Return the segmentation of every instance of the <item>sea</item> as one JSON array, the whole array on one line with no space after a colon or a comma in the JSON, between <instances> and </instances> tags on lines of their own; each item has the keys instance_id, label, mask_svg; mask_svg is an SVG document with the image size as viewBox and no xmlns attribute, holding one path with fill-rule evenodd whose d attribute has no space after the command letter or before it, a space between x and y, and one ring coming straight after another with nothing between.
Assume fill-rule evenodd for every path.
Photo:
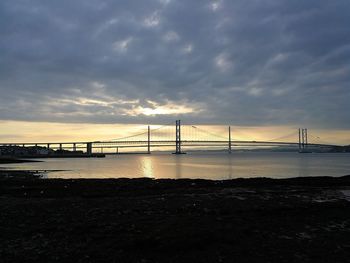
<instances>
[{"instance_id":1,"label":"sea","mask_svg":"<svg viewBox=\"0 0 350 263\"><path fill-rule=\"evenodd\" d=\"M170 153L160 152L149 154L130 154L108 155L104 158L64 158L38 159L42 162L36 162L12 164L2 164L0 169L23 170L45 170L50 172L45 174L44 178L63 178L67 179L78 178L140 178L144 177L157 179L162 178L180 179L180 178L203 179L224 180L238 178L264 177L275 178L307 177L314 176L332 176L337 177L346 175L350 175L350 153L306 153L302 154L298 153L266 152L234 152L230 154L222 152L191 152L186 154L176 155Z\"/></svg>"}]
</instances>

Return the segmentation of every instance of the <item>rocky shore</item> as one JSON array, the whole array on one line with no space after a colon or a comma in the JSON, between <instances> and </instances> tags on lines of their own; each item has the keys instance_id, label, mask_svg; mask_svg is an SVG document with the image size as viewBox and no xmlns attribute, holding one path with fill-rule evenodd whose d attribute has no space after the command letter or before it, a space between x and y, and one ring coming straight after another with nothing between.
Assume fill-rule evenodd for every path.
<instances>
[{"instance_id":1,"label":"rocky shore","mask_svg":"<svg viewBox=\"0 0 350 263\"><path fill-rule=\"evenodd\" d=\"M239 179L227 181L184 180L121 179L111 180L81 180L37 179L37 172L24 172L10 176L8 170L6 175L0 171L0 262L178 262L350 262L350 176L338 178L325 177L311 178L300 178L277 180L263 178L257 179Z\"/></svg>"}]
</instances>

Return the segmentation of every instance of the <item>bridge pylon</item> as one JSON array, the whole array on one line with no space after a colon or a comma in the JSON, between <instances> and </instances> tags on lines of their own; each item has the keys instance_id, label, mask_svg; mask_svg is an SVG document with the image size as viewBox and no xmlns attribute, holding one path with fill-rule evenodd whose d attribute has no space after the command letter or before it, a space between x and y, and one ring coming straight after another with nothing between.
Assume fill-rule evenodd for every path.
<instances>
[{"instance_id":1,"label":"bridge pylon","mask_svg":"<svg viewBox=\"0 0 350 263\"><path fill-rule=\"evenodd\" d=\"M228 149L228 153L231 154L232 153L232 149L231 136L231 126L229 126L229 134Z\"/></svg>"},{"instance_id":2,"label":"bridge pylon","mask_svg":"<svg viewBox=\"0 0 350 263\"><path fill-rule=\"evenodd\" d=\"M174 154L185 154L185 152L182 152L181 147L181 120L176 120L176 141L175 139L176 147L176 152L175 150Z\"/></svg>"},{"instance_id":3,"label":"bridge pylon","mask_svg":"<svg viewBox=\"0 0 350 263\"><path fill-rule=\"evenodd\" d=\"M308 144L308 129L304 128L300 129L299 127L299 151L300 153L304 153L307 152Z\"/></svg>"},{"instance_id":4,"label":"bridge pylon","mask_svg":"<svg viewBox=\"0 0 350 263\"><path fill-rule=\"evenodd\" d=\"M151 152L151 133L150 126L148 126L148 133L147 148L147 153L150 154Z\"/></svg>"}]
</instances>

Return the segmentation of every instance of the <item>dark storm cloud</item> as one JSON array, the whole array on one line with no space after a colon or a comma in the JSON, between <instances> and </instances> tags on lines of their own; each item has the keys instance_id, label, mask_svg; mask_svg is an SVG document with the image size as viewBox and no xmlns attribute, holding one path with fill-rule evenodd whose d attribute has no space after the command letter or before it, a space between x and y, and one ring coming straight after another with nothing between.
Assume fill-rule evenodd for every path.
<instances>
[{"instance_id":1,"label":"dark storm cloud","mask_svg":"<svg viewBox=\"0 0 350 263\"><path fill-rule=\"evenodd\" d=\"M165 122L180 117L190 122L211 123L230 123L238 125L272 125L284 124L349 128L350 72L350 2L346 0L315 0L217 1L162 0L138 1L66 0L60 1L30 0L2 0L0 6L0 119L19 120L108 123Z\"/></svg>"}]
</instances>

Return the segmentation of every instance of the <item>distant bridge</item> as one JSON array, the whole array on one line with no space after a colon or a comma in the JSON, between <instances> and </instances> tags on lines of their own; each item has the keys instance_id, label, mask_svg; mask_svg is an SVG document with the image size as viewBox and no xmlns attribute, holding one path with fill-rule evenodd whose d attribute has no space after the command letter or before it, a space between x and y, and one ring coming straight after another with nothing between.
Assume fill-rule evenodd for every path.
<instances>
[{"instance_id":1,"label":"distant bridge","mask_svg":"<svg viewBox=\"0 0 350 263\"><path fill-rule=\"evenodd\" d=\"M192 125L181 125L181 121L177 119L176 123L172 123L153 129L149 126L144 131L124 137L115 139L89 142L67 142L9 143L0 143L0 146L35 147L42 147L50 150L68 150L73 152L82 151L89 155L95 152L103 152L105 148L110 151L112 149L114 153L120 153L118 150L128 148L143 148L145 153L151 153L152 149L157 148L167 148L174 147L174 153L179 154L183 153L183 146L187 149L192 147L213 147L223 149L227 149L227 153L232 153L235 147L290 147L294 148L300 152L306 152L310 148L328 148L337 146L333 144L321 142L319 137L308 134L308 130L303 128L286 135L270 140L259 141L253 140L238 140L233 138L230 126L227 131L227 137Z\"/></svg>"}]
</instances>

